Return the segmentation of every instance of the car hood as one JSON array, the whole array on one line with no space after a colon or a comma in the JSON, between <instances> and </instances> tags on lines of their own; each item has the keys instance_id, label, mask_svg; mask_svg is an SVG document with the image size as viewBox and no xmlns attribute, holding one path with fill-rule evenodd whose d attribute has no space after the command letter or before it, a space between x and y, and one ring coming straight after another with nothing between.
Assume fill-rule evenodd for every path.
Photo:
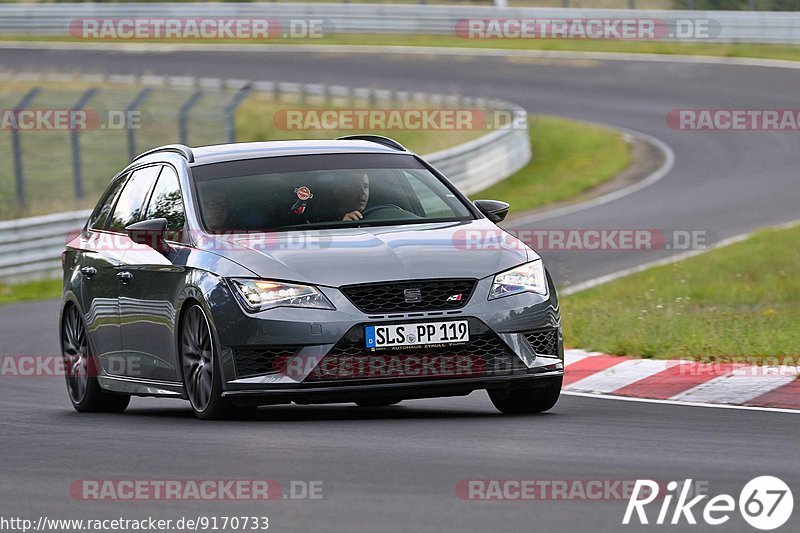
<instances>
[{"instance_id":1,"label":"car hood","mask_svg":"<svg viewBox=\"0 0 800 533\"><path fill-rule=\"evenodd\" d=\"M350 284L393 280L453 277L484 278L538 257L533 251L486 219L472 221L388 226L248 234L214 235L204 241L202 248L210 249L250 270L259 277L337 287Z\"/></svg>"}]
</instances>

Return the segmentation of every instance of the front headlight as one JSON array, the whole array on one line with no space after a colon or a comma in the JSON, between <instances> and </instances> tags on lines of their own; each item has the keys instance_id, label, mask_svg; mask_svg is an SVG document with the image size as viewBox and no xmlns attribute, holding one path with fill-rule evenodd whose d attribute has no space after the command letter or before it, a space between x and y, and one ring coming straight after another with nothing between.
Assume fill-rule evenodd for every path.
<instances>
[{"instance_id":1,"label":"front headlight","mask_svg":"<svg viewBox=\"0 0 800 533\"><path fill-rule=\"evenodd\" d=\"M326 309L335 309L328 299L314 286L295 284L269 280L243 279L229 279L230 283L238 294L245 307L252 311L259 311L276 307L296 307Z\"/></svg>"},{"instance_id":2,"label":"front headlight","mask_svg":"<svg viewBox=\"0 0 800 533\"><path fill-rule=\"evenodd\" d=\"M538 259L496 275L491 288L489 296L490 300L524 292L532 292L543 295L547 295L548 289L544 266L542 261Z\"/></svg>"}]
</instances>

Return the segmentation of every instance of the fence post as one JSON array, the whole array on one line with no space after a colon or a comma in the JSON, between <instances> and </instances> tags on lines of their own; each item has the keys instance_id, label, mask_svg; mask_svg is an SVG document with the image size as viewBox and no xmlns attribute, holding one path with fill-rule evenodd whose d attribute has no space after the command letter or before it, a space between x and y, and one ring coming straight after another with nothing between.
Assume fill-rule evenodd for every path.
<instances>
[{"instance_id":1,"label":"fence post","mask_svg":"<svg viewBox=\"0 0 800 533\"><path fill-rule=\"evenodd\" d=\"M180 143L186 145L188 144L188 128L187 124L189 111L196 105L203 93L202 89L197 89L181 107L179 111L179 133Z\"/></svg>"},{"instance_id":2,"label":"fence post","mask_svg":"<svg viewBox=\"0 0 800 533\"><path fill-rule=\"evenodd\" d=\"M70 139L72 155L75 196L78 199L82 199L84 195L82 168L80 153L79 132L77 128L71 126L70 133ZM95 95L99 90L93 87L84 92L71 111L77 111L82 110Z\"/></svg>"},{"instance_id":3,"label":"fence post","mask_svg":"<svg viewBox=\"0 0 800 533\"><path fill-rule=\"evenodd\" d=\"M12 142L12 149L14 161L15 180L17 201L19 206L24 206L26 202L26 196L23 170L19 123L11 130ZM15 112L25 109L40 91L40 87L34 87L25 94L15 107Z\"/></svg>"},{"instance_id":4,"label":"fence post","mask_svg":"<svg viewBox=\"0 0 800 533\"><path fill-rule=\"evenodd\" d=\"M242 87L225 108L225 137L227 143L236 143L235 121L234 119L235 112L251 91L251 86L249 83Z\"/></svg>"},{"instance_id":5,"label":"fence post","mask_svg":"<svg viewBox=\"0 0 800 533\"><path fill-rule=\"evenodd\" d=\"M301 105L304 106L307 104L308 91L306 89L306 84L300 83L297 88L300 102Z\"/></svg>"},{"instance_id":6,"label":"fence post","mask_svg":"<svg viewBox=\"0 0 800 533\"><path fill-rule=\"evenodd\" d=\"M136 96L126 109L125 117L126 123L129 122L129 117L131 113L141 106L145 99L153 92L153 88L143 88ZM131 128L129 123L126 124L127 130L127 136L129 156L130 160L133 160L137 155L135 133L133 128Z\"/></svg>"}]
</instances>

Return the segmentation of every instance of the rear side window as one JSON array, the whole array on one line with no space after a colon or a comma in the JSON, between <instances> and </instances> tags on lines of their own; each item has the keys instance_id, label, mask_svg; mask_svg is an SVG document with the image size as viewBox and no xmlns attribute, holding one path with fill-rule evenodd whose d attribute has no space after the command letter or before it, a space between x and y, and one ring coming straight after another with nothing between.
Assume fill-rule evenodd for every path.
<instances>
[{"instance_id":1,"label":"rear side window","mask_svg":"<svg viewBox=\"0 0 800 533\"><path fill-rule=\"evenodd\" d=\"M92 215L89 222L89 228L96 229L104 229L107 222L115 201L122 186L125 182L127 178L123 177L115 181L105 196L98 205Z\"/></svg>"},{"instance_id":2,"label":"rear side window","mask_svg":"<svg viewBox=\"0 0 800 533\"><path fill-rule=\"evenodd\" d=\"M112 231L123 232L125 227L138 221L146 196L159 173L162 167L157 165L157 166L148 167L135 171L127 182L116 204L108 225L108 229Z\"/></svg>"},{"instance_id":3,"label":"rear side window","mask_svg":"<svg viewBox=\"0 0 800 533\"><path fill-rule=\"evenodd\" d=\"M167 219L167 230L171 233L170 240L176 240L175 235L183 229L185 221L185 214L178 177L173 167L165 166L152 193L144 219L163 218Z\"/></svg>"}]
</instances>

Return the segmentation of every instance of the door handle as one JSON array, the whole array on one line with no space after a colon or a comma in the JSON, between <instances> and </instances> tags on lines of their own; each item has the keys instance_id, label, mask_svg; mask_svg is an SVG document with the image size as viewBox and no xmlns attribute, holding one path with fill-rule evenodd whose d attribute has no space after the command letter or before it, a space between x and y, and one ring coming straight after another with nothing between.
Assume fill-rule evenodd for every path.
<instances>
[{"instance_id":1,"label":"door handle","mask_svg":"<svg viewBox=\"0 0 800 533\"><path fill-rule=\"evenodd\" d=\"M89 266L85 266L80 269L80 271L86 278L90 278L94 276L97 272L96 268Z\"/></svg>"},{"instance_id":2,"label":"door handle","mask_svg":"<svg viewBox=\"0 0 800 533\"><path fill-rule=\"evenodd\" d=\"M126 283L131 280L133 279L133 274L127 271L121 271L123 272L118 272L116 275L117 279L121 281L122 283Z\"/></svg>"}]
</instances>

